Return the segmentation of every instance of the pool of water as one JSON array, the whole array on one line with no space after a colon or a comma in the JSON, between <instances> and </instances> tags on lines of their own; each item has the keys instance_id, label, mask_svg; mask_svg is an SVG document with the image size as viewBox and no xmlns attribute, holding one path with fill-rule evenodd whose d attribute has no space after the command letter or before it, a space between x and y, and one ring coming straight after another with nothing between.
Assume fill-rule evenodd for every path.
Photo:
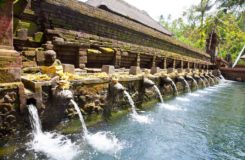
<instances>
[{"instance_id":1,"label":"pool of water","mask_svg":"<svg viewBox=\"0 0 245 160\"><path fill-rule=\"evenodd\" d=\"M128 160L136 160L165 159L172 160L221 159L245 159L245 84L237 82L223 81L218 85L190 93L168 100L161 104L157 104L150 109L144 112L139 112L139 115L146 116L152 120L147 123L140 123L134 120L130 114L120 118L115 121L97 126L88 129L92 135L92 140L83 137L81 133L74 134L66 136L73 144L75 154L72 154L73 157L66 157L63 159L71 159L78 160L82 159L99 160L111 160L115 159ZM62 159L61 154L67 154L65 149L61 152L57 152L57 158L53 152L51 157L48 153L39 152L28 147L28 142L32 139L27 137L24 143L18 145L21 149L17 150L15 154L4 158L7 159ZM110 138L110 142L105 140ZM67 151L72 152L69 148Z\"/></svg>"}]
</instances>

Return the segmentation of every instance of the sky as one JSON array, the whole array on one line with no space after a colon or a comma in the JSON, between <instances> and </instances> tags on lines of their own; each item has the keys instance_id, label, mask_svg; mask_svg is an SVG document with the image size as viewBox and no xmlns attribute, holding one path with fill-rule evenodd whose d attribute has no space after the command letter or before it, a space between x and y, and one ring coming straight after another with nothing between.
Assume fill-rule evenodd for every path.
<instances>
[{"instance_id":1,"label":"sky","mask_svg":"<svg viewBox=\"0 0 245 160\"><path fill-rule=\"evenodd\" d=\"M199 0L125 0L125 1L139 9L144 10L153 18L158 21L160 17L160 15L163 15L166 19L170 13L171 16L173 20L181 16L183 12L184 11L192 5L194 5L198 4ZM84 2L87 0L79 0Z\"/></svg>"}]
</instances>

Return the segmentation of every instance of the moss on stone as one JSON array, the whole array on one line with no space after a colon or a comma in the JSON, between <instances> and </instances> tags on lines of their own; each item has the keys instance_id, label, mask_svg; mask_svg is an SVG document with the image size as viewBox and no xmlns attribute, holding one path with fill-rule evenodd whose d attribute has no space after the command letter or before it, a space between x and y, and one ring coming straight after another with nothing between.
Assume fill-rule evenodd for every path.
<instances>
[{"instance_id":1,"label":"moss on stone","mask_svg":"<svg viewBox=\"0 0 245 160\"><path fill-rule=\"evenodd\" d=\"M15 16L16 15L20 15L24 10L28 2L26 1L28 0L15 0L14 3L14 7L13 8Z\"/></svg>"},{"instance_id":2,"label":"moss on stone","mask_svg":"<svg viewBox=\"0 0 245 160\"><path fill-rule=\"evenodd\" d=\"M82 131L82 128L81 123L79 119L74 119L64 124L62 124L56 127L56 129L60 131L64 134L71 134L78 133ZM97 124L104 122L104 117L103 119L102 115L96 114L91 114L93 115L85 116L84 115L87 127L91 127L96 125ZM109 122L111 122L115 121L119 118L120 118L125 115L130 111L126 110L121 110L119 111L113 111L112 114L111 119L110 117Z\"/></svg>"},{"instance_id":3,"label":"moss on stone","mask_svg":"<svg viewBox=\"0 0 245 160\"><path fill-rule=\"evenodd\" d=\"M1 158L1 157L5 157L11 155L13 155L17 148L16 146L11 145L9 146L0 147L0 160Z\"/></svg>"},{"instance_id":4,"label":"moss on stone","mask_svg":"<svg viewBox=\"0 0 245 160\"><path fill-rule=\"evenodd\" d=\"M33 34L39 31L39 28L37 24L31 21L25 20L21 20L20 22L19 20L19 24L17 28L18 29L24 28L28 29L28 36L33 36Z\"/></svg>"},{"instance_id":5,"label":"moss on stone","mask_svg":"<svg viewBox=\"0 0 245 160\"><path fill-rule=\"evenodd\" d=\"M43 32L38 32L34 34L34 41L39 43L43 41L43 34L44 36Z\"/></svg>"},{"instance_id":6,"label":"moss on stone","mask_svg":"<svg viewBox=\"0 0 245 160\"><path fill-rule=\"evenodd\" d=\"M25 9L24 12L25 13L31 15L35 15L35 12L33 10L29 9Z\"/></svg>"},{"instance_id":7,"label":"moss on stone","mask_svg":"<svg viewBox=\"0 0 245 160\"><path fill-rule=\"evenodd\" d=\"M16 18L14 18L13 23L14 23L13 27L14 26L13 30L15 35L16 33L16 31L20 21L20 19Z\"/></svg>"}]
</instances>

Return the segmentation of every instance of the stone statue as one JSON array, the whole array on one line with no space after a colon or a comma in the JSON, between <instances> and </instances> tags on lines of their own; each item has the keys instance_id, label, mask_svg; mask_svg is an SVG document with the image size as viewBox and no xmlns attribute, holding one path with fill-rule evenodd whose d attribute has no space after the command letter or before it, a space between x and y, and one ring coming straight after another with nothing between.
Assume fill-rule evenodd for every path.
<instances>
[{"instance_id":1,"label":"stone statue","mask_svg":"<svg viewBox=\"0 0 245 160\"><path fill-rule=\"evenodd\" d=\"M45 65L41 67L41 72L50 76L53 77L59 75L57 76L61 76L62 73L63 75L63 68L61 63L60 60L56 59L56 52L53 50L48 50L44 52L45 59L44 64Z\"/></svg>"},{"instance_id":2,"label":"stone statue","mask_svg":"<svg viewBox=\"0 0 245 160\"><path fill-rule=\"evenodd\" d=\"M232 68L232 58L230 53L227 53L226 57L225 58L225 59L228 63L230 68L231 66Z\"/></svg>"}]
</instances>

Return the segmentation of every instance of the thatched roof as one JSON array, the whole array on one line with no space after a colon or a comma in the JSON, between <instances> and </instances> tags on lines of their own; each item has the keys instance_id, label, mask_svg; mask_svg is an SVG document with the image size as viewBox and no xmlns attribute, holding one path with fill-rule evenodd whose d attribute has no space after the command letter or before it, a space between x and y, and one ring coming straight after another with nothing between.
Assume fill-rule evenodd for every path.
<instances>
[{"instance_id":1,"label":"thatched roof","mask_svg":"<svg viewBox=\"0 0 245 160\"><path fill-rule=\"evenodd\" d=\"M122 0L88 0L86 3L92 6L106 10L107 10L116 14L118 14L127 18L135 21L142 24L152 28L165 34L171 36L172 34L171 32L166 29L152 18L146 12L142 10L140 10L133 6Z\"/></svg>"}]
</instances>

